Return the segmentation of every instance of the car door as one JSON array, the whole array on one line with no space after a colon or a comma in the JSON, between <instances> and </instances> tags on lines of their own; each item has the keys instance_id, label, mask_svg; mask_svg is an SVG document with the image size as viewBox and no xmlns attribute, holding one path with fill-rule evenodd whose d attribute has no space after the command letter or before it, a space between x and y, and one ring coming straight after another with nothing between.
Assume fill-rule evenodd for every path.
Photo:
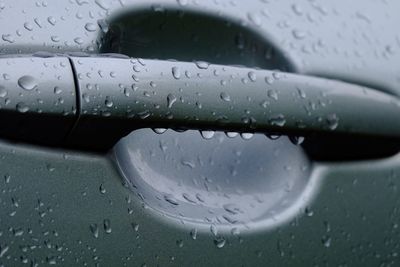
<instances>
[{"instance_id":1,"label":"car door","mask_svg":"<svg viewBox=\"0 0 400 267\"><path fill-rule=\"evenodd\" d=\"M398 266L399 241L398 177L399 173L398 139L400 126L397 117L398 108L400 37L397 30L399 4L394 1L216 1L72 0L54 1L2 0L0 4L0 74L0 116L2 120L0 150L1 189L0 244L0 263L5 266L44 265L81 266Z\"/></svg>"}]
</instances>

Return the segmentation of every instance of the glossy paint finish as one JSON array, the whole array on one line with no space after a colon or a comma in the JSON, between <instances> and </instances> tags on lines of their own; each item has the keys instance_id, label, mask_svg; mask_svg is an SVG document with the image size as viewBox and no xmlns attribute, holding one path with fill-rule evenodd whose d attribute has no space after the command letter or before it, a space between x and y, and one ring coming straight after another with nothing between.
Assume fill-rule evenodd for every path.
<instances>
[{"instance_id":1,"label":"glossy paint finish","mask_svg":"<svg viewBox=\"0 0 400 267\"><path fill-rule=\"evenodd\" d=\"M0 262L7 266L56 264L62 266L86 265L115 266L209 266L259 266L267 264L274 266L377 266L398 266L399 227L398 192L400 169L398 155L381 159L344 162L317 162L310 158L311 194L288 219L281 221L272 227L246 227L242 225L218 225L218 216L212 217L213 223L195 223L160 212L125 180L123 167L118 162L119 150L112 150L109 155L46 148L3 141L0 145L0 169L4 178L1 183L0 250ZM280 66L287 66L287 70L356 82L397 95L399 85L399 37L393 31L399 23L398 2L352 1L333 1L329 3L314 1L255 1L250 3L226 1L160 1L156 2L142 1L13 1L0 2L1 53L30 53L42 50L57 52L84 51L95 54L102 50L102 39L107 31L102 19L118 24L119 17L129 12L158 12L164 9L181 11L173 14L203 13L205 17L222 18L242 29L248 29L249 35L278 51ZM188 145L180 141L176 132L171 140L178 140L169 146L184 147L196 157L203 140L200 135L193 135ZM152 138L152 132L134 132L117 146L128 145L141 138L158 141L167 137ZM189 169L191 164L181 160L183 154L171 153L168 160ZM150 148L158 144L143 145L140 152L150 158L153 153ZM294 144L282 138L281 143L283 151ZM222 164L221 157L213 158L205 164ZM160 198L171 210L175 210L173 201ZM133 57L135 49L118 46ZM247 64L251 67L263 65L256 60ZM259 167L254 161L249 163L249 169ZM109 52L117 52L118 48L110 45ZM301 147L294 147L295 151L301 154ZM259 135L253 142L262 142ZM237 64L247 63L239 58ZM136 149L123 147L128 151Z\"/></svg>"}]
</instances>

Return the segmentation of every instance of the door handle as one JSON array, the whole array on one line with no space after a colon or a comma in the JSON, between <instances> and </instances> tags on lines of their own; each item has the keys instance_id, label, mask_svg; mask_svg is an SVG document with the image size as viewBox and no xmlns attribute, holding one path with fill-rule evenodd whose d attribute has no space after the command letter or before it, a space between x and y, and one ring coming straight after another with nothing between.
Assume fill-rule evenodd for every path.
<instances>
[{"instance_id":1,"label":"door handle","mask_svg":"<svg viewBox=\"0 0 400 267\"><path fill-rule=\"evenodd\" d=\"M144 128L155 128L196 129L204 131L222 130L228 132L275 133L301 136L314 135L342 135L358 137L375 137L396 139L400 137L399 100L394 96L369 88L339 81L288 73L231 66L211 65L204 62L193 63L158 60L147 60L110 56L61 56L47 58L27 56L0 59L0 67L4 73L14 73L7 79L3 79L2 84L4 88L10 87L7 97L8 104L0 110L0 117L4 121L16 121L0 131L0 135L24 141L101 150L109 149L120 139L135 129ZM28 91L25 87L32 79L38 84ZM47 103L38 104L38 93ZM21 110L21 98L28 98ZM63 89L59 94L56 88Z\"/></svg>"}]
</instances>

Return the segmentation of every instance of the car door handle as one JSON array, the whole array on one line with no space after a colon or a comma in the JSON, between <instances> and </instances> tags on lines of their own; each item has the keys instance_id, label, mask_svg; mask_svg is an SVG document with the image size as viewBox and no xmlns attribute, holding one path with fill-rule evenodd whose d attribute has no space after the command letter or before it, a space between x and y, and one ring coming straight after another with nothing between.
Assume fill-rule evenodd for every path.
<instances>
[{"instance_id":1,"label":"car door handle","mask_svg":"<svg viewBox=\"0 0 400 267\"><path fill-rule=\"evenodd\" d=\"M197 129L204 131L222 130L227 132L274 133L305 136L310 135L339 135L364 136L396 139L400 137L399 100L394 96L369 88L339 81L268 70L260 70L243 67L213 65L203 62L194 63L158 60L147 60L110 56L73 56L44 57L24 56L0 59L0 68L10 76L2 81L1 88L8 88L4 106L0 110L0 119L9 123L0 133L4 137L25 141L102 150L110 149L119 139L136 129L149 128Z\"/></svg>"}]
</instances>

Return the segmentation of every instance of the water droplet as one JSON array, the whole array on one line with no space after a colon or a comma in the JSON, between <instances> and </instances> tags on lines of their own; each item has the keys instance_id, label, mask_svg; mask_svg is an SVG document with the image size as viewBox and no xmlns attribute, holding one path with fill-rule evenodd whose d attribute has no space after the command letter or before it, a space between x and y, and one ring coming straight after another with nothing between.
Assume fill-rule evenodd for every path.
<instances>
[{"instance_id":1,"label":"water droplet","mask_svg":"<svg viewBox=\"0 0 400 267\"><path fill-rule=\"evenodd\" d=\"M256 78L256 73L252 71L250 71L249 73L248 71L248 76L250 80L250 81L255 82L257 77Z\"/></svg>"},{"instance_id":2,"label":"water droplet","mask_svg":"<svg viewBox=\"0 0 400 267\"><path fill-rule=\"evenodd\" d=\"M101 194L105 194L106 192L106 190L103 184L101 184L99 188L99 190Z\"/></svg>"},{"instance_id":3,"label":"water droplet","mask_svg":"<svg viewBox=\"0 0 400 267\"><path fill-rule=\"evenodd\" d=\"M27 22L24 23L24 28L29 31L32 31L33 29L33 25L31 23Z\"/></svg>"},{"instance_id":4,"label":"water droplet","mask_svg":"<svg viewBox=\"0 0 400 267\"><path fill-rule=\"evenodd\" d=\"M47 20L50 24L54 26L56 23L56 19L53 17L51 16L47 18Z\"/></svg>"},{"instance_id":5,"label":"water droplet","mask_svg":"<svg viewBox=\"0 0 400 267\"><path fill-rule=\"evenodd\" d=\"M295 4L293 4L292 7L293 12L297 15L300 16L303 14L303 11L299 5Z\"/></svg>"},{"instance_id":6,"label":"water droplet","mask_svg":"<svg viewBox=\"0 0 400 267\"><path fill-rule=\"evenodd\" d=\"M226 136L229 138L233 138L239 135L239 133L237 132L225 132Z\"/></svg>"},{"instance_id":7,"label":"water droplet","mask_svg":"<svg viewBox=\"0 0 400 267\"><path fill-rule=\"evenodd\" d=\"M95 224L90 224L90 230L94 237L97 238L98 238L99 234L99 230L98 225L94 223Z\"/></svg>"},{"instance_id":8,"label":"water droplet","mask_svg":"<svg viewBox=\"0 0 400 267\"><path fill-rule=\"evenodd\" d=\"M4 98L5 97L6 97L8 93L4 86L1 86L0 84L0 97Z\"/></svg>"},{"instance_id":9,"label":"water droplet","mask_svg":"<svg viewBox=\"0 0 400 267\"><path fill-rule=\"evenodd\" d=\"M269 122L270 124L275 126L279 126L281 127L285 125L286 121L286 120L283 114L280 114L270 117Z\"/></svg>"},{"instance_id":10,"label":"water droplet","mask_svg":"<svg viewBox=\"0 0 400 267\"><path fill-rule=\"evenodd\" d=\"M54 256L47 256L46 258L46 262L50 265L55 265L57 264L56 259Z\"/></svg>"},{"instance_id":11,"label":"water droplet","mask_svg":"<svg viewBox=\"0 0 400 267\"><path fill-rule=\"evenodd\" d=\"M84 40L80 37L76 37L75 39L74 37L74 42L79 45L83 44L84 42Z\"/></svg>"},{"instance_id":12,"label":"water droplet","mask_svg":"<svg viewBox=\"0 0 400 267\"><path fill-rule=\"evenodd\" d=\"M276 100L278 100L278 94L276 90L271 89L267 91L267 94L269 98Z\"/></svg>"},{"instance_id":13,"label":"water droplet","mask_svg":"<svg viewBox=\"0 0 400 267\"><path fill-rule=\"evenodd\" d=\"M29 111L29 107L23 102L19 102L16 106L17 111L21 113L25 113Z\"/></svg>"},{"instance_id":14,"label":"water droplet","mask_svg":"<svg viewBox=\"0 0 400 267\"><path fill-rule=\"evenodd\" d=\"M37 83L35 79L35 78L31 77L33 76L26 75L18 79L18 84L22 89L30 91L37 87Z\"/></svg>"},{"instance_id":15,"label":"water droplet","mask_svg":"<svg viewBox=\"0 0 400 267\"><path fill-rule=\"evenodd\" d=\"M305 93L302 89L298 88L297 90L300 97L301 98L305 99L306 98L306 94Z\"/></svg>"},{"instance_id":16,"label":"water droplet","mask_svg":"<svg viewBox=\"0 0 400 267\"><path fill-rule=\"evenodd\" d=\"M233 204L226 204L224 205L223 206L224 210L230 213L231 214L235 215L239 213L240 211L239 207L237 205Z\"/></svg>"},{"instance_id":17,"label":"water droplet","mask_svg":"<svg viewBox=\"0 0 400 267\"><path fill-rule=\"evenodd\" d=\"M164 199L169 203L173 205L179 205L179 203L177 199L176 198L175 199L173 195L169 194L165 195L164 194Z\"/></svg>"},{"instance_id":18,"label":"water droplet","mask_svg":"<svg viewBox=\"0 0 400 267\"><path fill-rule=\"evenodd\" d=\"M218 237L214 239L214 244L215 244L218 249L219 247L219 249L224 247L225 246L226 240L222 237Z\"/></svg>"},{"instance_id":19,"label":"water droplet","mask_svg":"<svg viewBox=\"0 0 400 267\"><path fill-rule=\"evenodd\" d=\"M106 107L111 108L113 106L113 102L110 98L110 97L107 96L105 102Z\"/></svg>"},{"instance_id":20,"label":"water droplet","mask_svg":"<svg viewBox=\"0 0 400 267\"><path fill-rule=\"evenodd\" d=\"M289 140L295 145L299 145L303 143L305 138L301 136L289 136Z\"/></svg>"},{"instance_id":21,"label":"water droplet","mask_svg":"<svg viewBox=\"0 0 400 267\"><path fill-rule=\"evenodd\" d=\"M304 39L306 36L306 32L298 30L293 30L292 33L295 38L299 40Z\"/></svg>"},{"instance_id":22,"label":"water droplet","mask_svg":"<svg viewBox=\"0 0 400 267\"><path fill-rule=\"evenodd\" d=\"M111 223L109 219L105 219L103 222L103 225L105 233L110 234L112 231L111 227Z\"/></svg>"},{"instance_id":23,"label":"water droplet","mask_svg":"<svg viewBox=\"0 0 400 267\"><path fill-rule=\"evenodd\" d=\"M243 140L249 140L255 135L252 133L242 133L240 134Z\"/></svg>"},{"instance_id":24,"label":"water droplet","mask_svg":"<svg viewBox=\"0 0 400 267\"><path fill-rule=\"evenodd\" d=\"M160 134L162 134L168 130L165 128L154 128L152 129L155 133Z\"/></svg>"},{"instance_id":25,"label":"water droplet","mask_svg":"<svg viewBox=\"0 0 400 267\"><path fill-rule=\"evenodd\" d=\"M177 239L176 244L179 248L182 248L184 244L183 241L184 240L178 240Z\"/></svg>"},{"instance_id":26,"label":"water droplet","mask_svg":"<svg viewBox=\"0 0 400 267\"><path fill-rule=\"evenodd\" d=\"M329 236L323 236L321 240L321 241L324 246L324 247L329 248L331 245L331 237Z\"/></svg>"},{"instance_id":27,"label":"water droplet","mask_svg":"<svg viewBox=\"0 0 400 267\"><path fill-rule=\"evenodd\" d=\"M54 94L61 94L62 92L62 91L59 87L55 86L57 87L54 87Z\"/></svg>"},{"instance_id":28,"label":"water droplet","mask_svg":"<svg viewBox=\"0 0 400 267\"><path fill-rule=\"evenodd\" d=\"M96 31L97 27L95 24L91 23L86 23L85 25L85 29L90 32L92 32Z\"/></svg>"},{"instance_id":29,"label":"water droplet","mask_svg":"<svg viewBox=\"0 0 400 267\"><path fill-rule=\"evenodd\" d=\"M200 131L200 133L203 138L207 140L213 138L213 137L215 133L214 131L208 130L202 130L204 131Z\"/></svg>"},{"instance_id":30,"label":"water droplet","mask_svg":"<svg viewBox=\"0 0 400 267\"><path fill-rule=\"evenodd\" d=\"M213 224L211 224L210 228L210 232L215 236L217 236L218 232L218 231L217 227Z\"/></svg>"},{"instance_id":31,"label":"water droplet","mask_svg":"<svg viewBox=\"0 0 400 267\"><path fill-rule=\"evenodd\" d=\"M134 231L137 232L139 229L139 224L135 223L133 223L131 224Z\"/></svg>"},{"instance_id":32,"label":"water droplet","mask_svg":"<svg viewBox=\"0 0 400 267\"><path fill-rule=\"evenodd\" d=\"M198 239L197 238L197 230L198 229L194 228L190 231L190 237L194 240Z\"/></svg>"},{"instance_id":33,"label":"water droplet","mask_svg":"<svg viewBox=\"0 0 400 267\"><path fill-rule=\"evenodd\" d=\"M6 182L7 184L10 182L11 176L9 174L8 174L4 175L5 184Z\"/></svg>"},{"instance_id":34,"label":"water droplet","mask_svg":"<svg viewBox=\"0 0 400 267\"><path fill-rule=\"evenodd\" d=\"M221 92L220 95L220 97L223 101L230 102L231 100L230 96L226 93L225 92Z\"/></svg>"},{"instance_id":35,"label":"water droplet","mask_svg":"<svg viewBox=\"0 0 400 267\"><path fill-rule=\"evenodd\" d=\"M327 125L330 130L334 130L338 127L339 123L339 119L336 114L332 114L328 115L326 119Z\"/></svg>"},{"instance_id":36,"label":"water droplet","mask_svg":"<svg viewBox=\"0 0 400 267\"><path fill-rule=\"evenodd\" d=\"M282 136L278 134L265 134L268 139L272 140L276 140L280 138Z\"/></svg>"},{"instance_id":37,"label":"water droplet","mask_svg":"<svg viewBox=\"0 0 400 267\"><path fill-rule=\"evenodd\" d=\"M201 69L208 69L208 68L210 64L208 62L200 61L196 61L195 63L198 68Z\"/></svg>"},{"instance_id":38,"label":"water droplet","mask_svg":"<svg viewBox=\"0 0 400 267\"><path fill-rule=\"evenodd\" d=\"M1 258L8 252L9 248L9 246L7 245L0 245L0 258Z\"/></svg>"},{"instance_id":39,"label":"water droplet","mask_svg":"<svg viewBox=\"0 0 400 267\"><path fill-rule=\"evenodd\" d=\"M52 165L48 163L47 165L46 163L46 168L49 172L53 172L55 169L56 168Z\"/></svg>"},{"instance_id":40,"label":"water droplet","mask_svg":"<svg viewBox=\"0 0 400 267\"><path fill-rule=\"evenodd\" d=\"M175 79L180 79L181 75L181 72L179 68L177 67L173 67L172 70L172 74Z\"/></svg>"},{"instance_id":41,"label":"water droplet","mask_svg":"<svg viewBox=\"0 0 400 267\"><path fill-rule=\"evenodd\" d=\"M59 42L60 40L61 39L57 36L51 36L51 40L54 42Z\"/></svg>"},{"instance_id":42,"label":"water droplet","mask_svg":"<svg viewBox=\"0 0 400 267\"><path fill-rule=\"evenodd\" d=\"M170 108L171 108L173 104L177 101L177 98L172 94L168 94L167 97L167 107Z\"/></svg>"},{"instance_id":43,"label":"water droplet","mask_svg":"<svg viewBox=\"0 0 400 267\"><path fill-rule=\"evenodd\" d=\"M91 102L90 101L90 96L88 94L84 93L82 95L83 100L87 103Z\"/></svg>"},{"instance_id":44,"label":"water droplet","mask_svg":"<svg viewBox=\"0 0 400 267\"><path fill-rule=\"evenodd\" d=\"M314 212L308 207L305 208L305 213L308 217L312 217L314 214Z\"/></svg>"},{"instance_id":45,"label":"water droplet","mask_svg":"<svg viewBox=\"0 0 400 267\"><path fill-rule=\"evenodd\" d=\"M3 40L9 43L14 43L15 41L14 37L10 34L3 34L2 37Z\"/></svg>"}]
</instances>

